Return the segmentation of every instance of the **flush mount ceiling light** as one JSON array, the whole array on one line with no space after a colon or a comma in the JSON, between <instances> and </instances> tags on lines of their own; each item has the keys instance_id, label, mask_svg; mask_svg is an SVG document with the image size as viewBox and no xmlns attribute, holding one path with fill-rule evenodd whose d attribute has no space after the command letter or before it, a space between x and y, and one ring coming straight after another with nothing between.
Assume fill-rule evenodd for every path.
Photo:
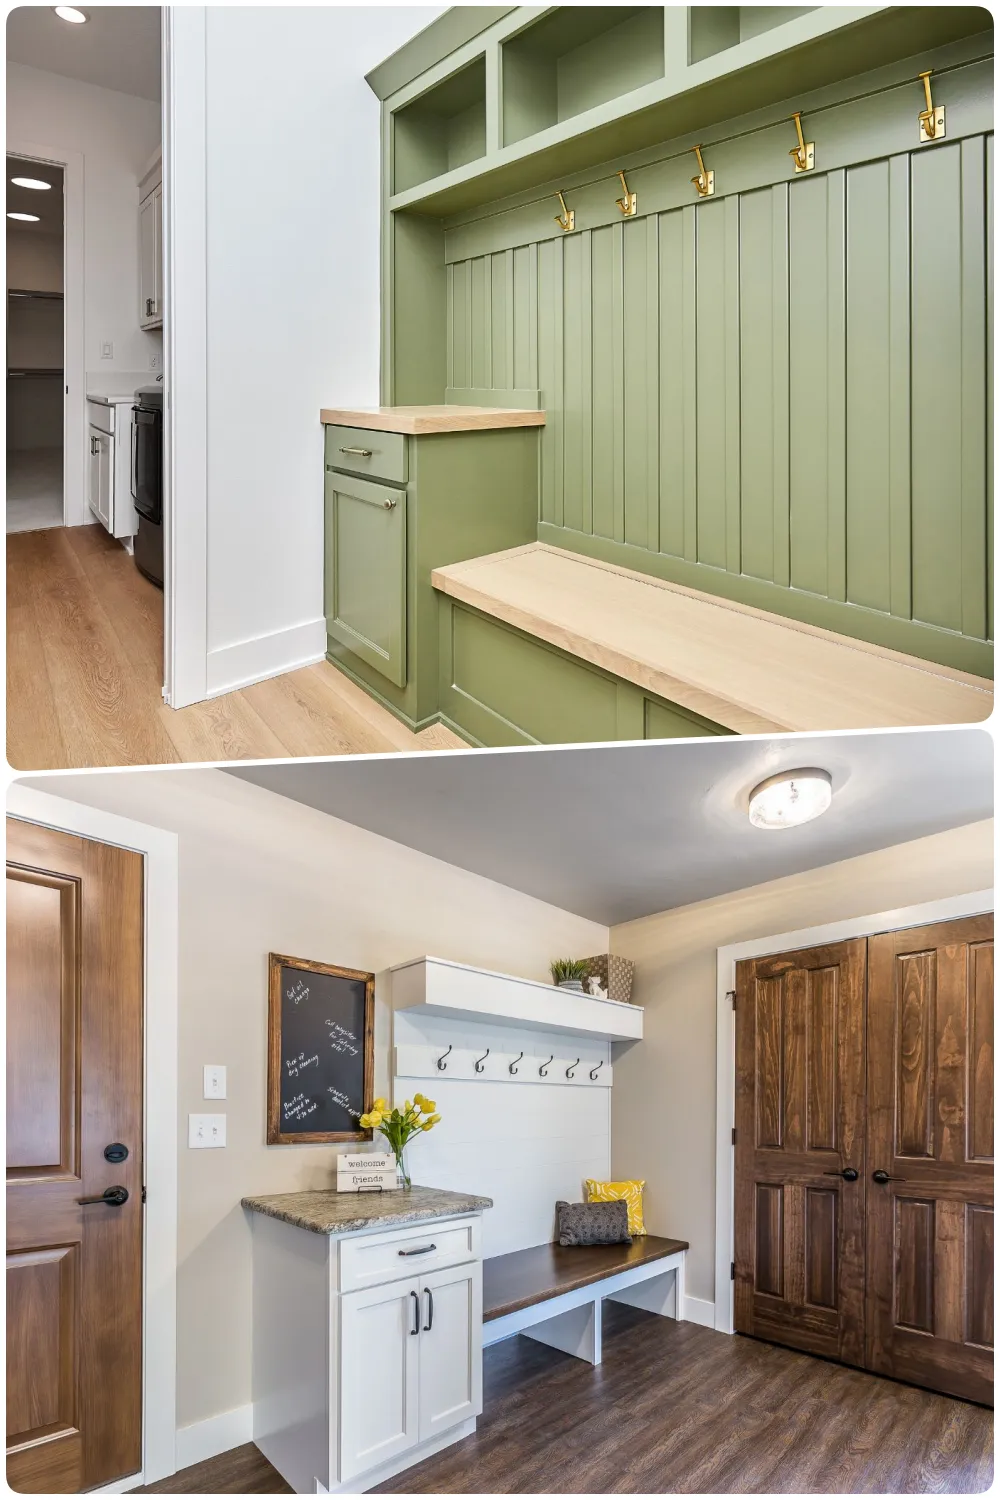
<instances>
[{"instance_id":1,"label":"flush mount ceiling light","mask_svg":"<svg viewBox=\"0 0 1000 1500\"><path fill-rule=\"evenodd\" d=\"M81 24L87 21L88 17L83 11L71 6L59 6L54 8L55 14L62 19L73 24Z\"/></svg>"},{"instance_id":2,"label":"flush mount ceiling light","mask_svg":"<svg viewBox=\"0 0 1000 1500\"><path fill-rule=\"evenodd\" d=\"M9 211L7 217L14 220L32 222L39 222L39 216L34 214Z\"/></svg>"},{"instance_id":3,"label":"flush mount ceiling light","mask_svg":"<svg viewBox=\"0 0 1000 1500\"><path fill-rule=\"evenodd\" d=\"M49 183L35 178L25 177L13 177L10 180L13 185L32 190L50 190L52 185Z\"/></svg>"},{"instance_id":4,"label":"flush mount ceiling light","mask_svg":"<svg viewBox=\"0 0 1000 1500\"><path fill-rule=\"evenodd\" d=\"M766 829L783 829L806 823L818 817L828 810L832 799L832 778L828 772L815 768L803 768L779 773L766 779L754 788L749 797L749 819L755 827Z\"/></svg>"}]
</instances>

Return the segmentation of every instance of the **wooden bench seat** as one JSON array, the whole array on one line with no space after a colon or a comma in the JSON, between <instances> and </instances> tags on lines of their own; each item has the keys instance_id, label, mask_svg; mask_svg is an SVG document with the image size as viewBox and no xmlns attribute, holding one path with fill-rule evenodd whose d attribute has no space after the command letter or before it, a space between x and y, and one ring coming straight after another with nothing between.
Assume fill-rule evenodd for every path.
<instances>
[{"instance_id":1,"label":"wooden bench seat","mask_svg":"<svg viewBox=\"0 0 1000 1500\"><path fill-rule=\"evenodd\" d=\"M832 730L979 722L988 718L992 708L991 681L538 542L433 570L433 587L452 599L737 733Z\"/></svg>"},{"instance_id":2,"label":"wooden bench seat","mask_svg":"<svg viewBox=\"0 0 1000 1500\"><path fill-rule=\"evenodd\" d=\"M518 1332L595 1364L601 1362L601 1306L606 1297L683 1321L684 1263L688 1242L655 1236L639 1236L631 1244L578 1247L545 1244L486 1259L483 1270L483 1342L488 1346Z\"/></svg>"}]
</instances>

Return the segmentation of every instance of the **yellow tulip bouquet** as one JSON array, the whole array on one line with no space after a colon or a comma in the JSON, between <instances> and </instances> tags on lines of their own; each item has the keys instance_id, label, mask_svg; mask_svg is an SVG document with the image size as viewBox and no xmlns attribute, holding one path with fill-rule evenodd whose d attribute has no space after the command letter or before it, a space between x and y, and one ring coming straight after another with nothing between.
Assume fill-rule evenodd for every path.
<instances>
[{"instance_id":1,"label":"yellow tulip bouquet","mask_svg":"<svg viewBox=\"0 0 1000 1500\"><path fill-rule=\"evenodd\" d=\"M442 1117L435 1113L435 1102L416 1092L412 1101L407 1100L402 1109L390 1106L384 1098L376 1099L371 1111L361 1115L360 1124L363 1129L371 1129L383 1134L393 1151L396 1162L398 1181L406 1188L411 1188L411 1180L404 1162L404 1147L415 1134L432 1129Z\"/></svg>"}]
</instances>

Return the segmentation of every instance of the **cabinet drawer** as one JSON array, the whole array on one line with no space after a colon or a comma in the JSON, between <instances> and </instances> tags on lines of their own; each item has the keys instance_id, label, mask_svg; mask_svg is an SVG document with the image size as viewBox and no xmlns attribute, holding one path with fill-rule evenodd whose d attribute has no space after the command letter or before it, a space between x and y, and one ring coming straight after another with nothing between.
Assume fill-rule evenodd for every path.
<instances>
[{"instance_id":1,"label":"cabinet drawer","mask_svg":"<svg viewBox=\"0 0 1000 1500\"><path fill-rule=\"evenodd\" d=\"M87 405L88 420L91 427L110 435L114 432L114 420L115 408L106 403L88 400Z\"/></svg>"},{"instance_id":2,"label":"cabinet drawer","mask_svg":"<svg viewBox=\"0 0 1000 1500\"><path fill-rule=\"evenodd\" d=\"M408 477L406 438L404 434L338 426L327 426L325 440L325 462L327 466L349 473L367 476L405 485Z\"/></svg>"},{"instance_id":3,"label":"cabinet drawer","mask_svg":"<svg viewBox=\"0 0 1000 1500\"><path fill-rule=\"evenodd\" d=\"M480 1257L481 1225L479 1218L444 1220L422 1225L408 1226L398 1230L346 1238L339 1243L338 1288L341 1292L350 1292L476 1259Z\"/></svg>"},{"instance_id":4,"label":"cabinet drawer","mask_svg":"<svg viewBox=\"0 0 1000 1500\"><path fill-rule=\"evenodd\" d=\"M406 491L327 471L326 477L325 610L328 634L399 687L406 685Z\"/></svg>"}]
</instances>

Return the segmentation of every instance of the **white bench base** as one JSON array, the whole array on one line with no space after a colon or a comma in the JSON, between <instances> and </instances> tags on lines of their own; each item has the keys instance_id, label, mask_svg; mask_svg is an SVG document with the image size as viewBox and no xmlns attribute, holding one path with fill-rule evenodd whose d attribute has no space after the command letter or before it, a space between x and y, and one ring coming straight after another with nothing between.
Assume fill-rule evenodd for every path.
<instances>
[{"instance_id":1,"label":"white bench base","mask_svg":"<svg viewBox=\"0 0 1000 1500\"><path fill-rule=\"evenodd\" d=\"M680 1252L631 1268L583 1287L577 1288L483 1323L483 1347L500 1342L519 1333L596 1365L602 1362L602 1304L608 1299L663 1316L684 1320L684 1271L686 1251Z\"/></svg>"}]
</instances>

